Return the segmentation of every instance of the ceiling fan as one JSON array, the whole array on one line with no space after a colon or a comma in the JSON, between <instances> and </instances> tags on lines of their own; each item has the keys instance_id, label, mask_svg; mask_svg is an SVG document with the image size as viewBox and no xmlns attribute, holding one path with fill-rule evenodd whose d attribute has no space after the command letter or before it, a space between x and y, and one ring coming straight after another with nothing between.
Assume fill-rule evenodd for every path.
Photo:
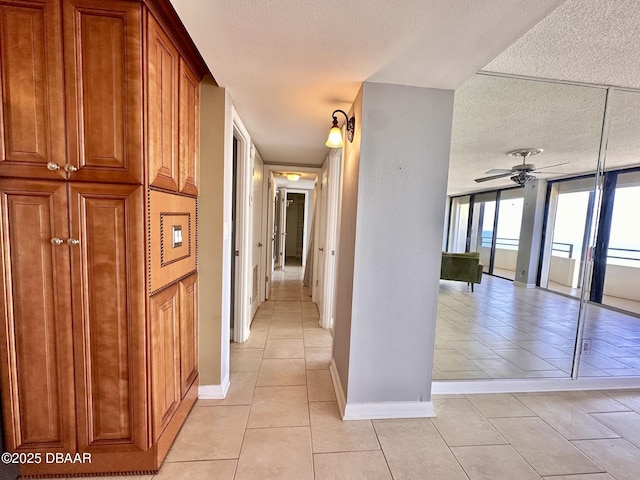
<instances>
[{"instance_id":1,"label":"ceiling fan","mask_svg":"<svg viewBox=\"0 0 640 480\"><path fill-rule=\"evenodd\" d=\"M536 178L532 173L545 169L567 164L570 162L565 162L536 169L535 165L527 162L528 157L541 153L544 149L532 148L526 148L513 151L507 154L512 157L522 158L522 164L515 165L510 169L493 169L485 172L491 176L474 179L479 183L509 176L512 181L521 186L523 186L528 182Z\"/></svg>"}]
</instances>

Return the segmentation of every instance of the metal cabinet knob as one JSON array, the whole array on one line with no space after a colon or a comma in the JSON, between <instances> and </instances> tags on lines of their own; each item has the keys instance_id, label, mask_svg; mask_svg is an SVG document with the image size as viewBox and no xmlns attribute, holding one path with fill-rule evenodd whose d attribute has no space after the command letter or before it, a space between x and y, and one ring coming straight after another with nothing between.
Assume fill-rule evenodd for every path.
<instances>
[{"instance_id":1,"label":"metal cabinet knob","mask_svg":"<svg viewBox=\"0 0 640 480\"><path fill-rule=\"evenodd\" d=\"M63 244L65 242L60 238L56 237L52 237L54 238L51 238L50 243L55 246L59 246Z\"/></svg>"},{"instance_id":2,"label":"metal cabinet knob","mask_svg":"<svg viewBox=\"0 0 640 480\"><path fill-rule=\"evenodd\" d=\"M78 239L68 238L67 241L68 245L72 246L76 246L80 244L80 242Z\"/></svg>"},{"instance_id":3,"label":"metal cabinet knob","mask_svg":"<svg viewBox=\"0 0 640 480\"><path fill-rule=\"evenodd\" d=\"M47 169L51 171L55 171L60 169L61 167L57 164L54 162L48 162L47 165Z\"/></svg>"},{"instance_id":4,"label":"metal cabinet knob","mask_svg":"<svg viewBox=\"0 0 640 480\"><path fill-rule=\"evenodd\" d=\"M64 170L69 173L71 173L77 171L78 169L77 167L71 164L67 164L64 166Z\"/></svg>"}]
</instances>

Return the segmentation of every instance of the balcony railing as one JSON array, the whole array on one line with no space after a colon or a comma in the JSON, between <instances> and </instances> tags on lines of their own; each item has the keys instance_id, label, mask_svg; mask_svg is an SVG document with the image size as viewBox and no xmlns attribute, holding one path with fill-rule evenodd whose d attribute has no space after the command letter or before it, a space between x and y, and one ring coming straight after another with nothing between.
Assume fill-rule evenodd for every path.
<instances>
[{"instance_id":1,"label":"balcony railing","mask_svg":"<svg viewBox=\"0 0 640 480\"><path fill-rule=\"evenodd\" d=\"M607 259L618 260L615 263L625 264L634 267L640 267L640 249L634 249L613 247L609 247L607 251ZM552 251L555 256L567 256L564 258L573 258L574 248L574 244L563 242L552 242ZM518 249L519 243L518 239L502 237L496 237L496 247L514 250ZM491 247L493 237L489 235L483 235L481 238L481 246L487 248Z\"/></svg>"},{"instance_id":2,"label":"balcony railing","mask_svg":"<svg viewBox=\"0 0 640 480\"><path fill-rule=\"evenodd\" d=\"M496 247L498 248L502 247L513 250L517 250L519 245L519 239L500 237L496 237ZM567 254L567 258L572 258L574 245L569 243L557 242L553 242L552 247L552 251ZM493 236L482 236L481 246L490 248Z\"/></svg>"}]
</instances>

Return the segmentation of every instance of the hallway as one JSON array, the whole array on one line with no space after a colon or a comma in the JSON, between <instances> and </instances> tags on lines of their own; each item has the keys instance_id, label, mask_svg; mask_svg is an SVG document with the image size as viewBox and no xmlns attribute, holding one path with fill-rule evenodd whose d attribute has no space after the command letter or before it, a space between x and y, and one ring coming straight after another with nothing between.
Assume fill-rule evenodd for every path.
<instances>
[{"instance_id":1,"label":"hallway","mask_svg":"<svg viewBox=\"0 0 640 480\"><path fill-rule=\"evenodd\" d=\"M109 478L125 480L217 480L284 479L301 480L356 479L481 480L545 479L550 480L636 480L640 465L640 390L629 391L553 392L530 394L442 395L433 397L437 418L341 422L328 368L331 356L331 338L329 332L318 327L318 312L302 282L302 268L288 268L275 273L271 300L261 306L253 322L250 342L231 345L231 387L225 400L199 400L191 412L158 475L114 476Z\"/></svg>"},{"instance_id":2,"label":"hallway","mask_svg":"<svg viewBox=\"0 0 640 480\"><path fill-rule=\"evenodd\" d=\"M289 268L276 274L271 300L262 305L252 325L251 340L243 344L233 344L231 352L231 388L226 400L198 400L156 480L215 478L225 480L269 479L417 479L452 480L569 478L576 480L635 480L640 467L640 392L589 392L500 395L439 396L434 399L437 418L378 421L341 421L328 369L331 356L331 339L329 332L318 327L318 313L305 288L301 288L302 268Z\"/></svg>"}]
</instances>

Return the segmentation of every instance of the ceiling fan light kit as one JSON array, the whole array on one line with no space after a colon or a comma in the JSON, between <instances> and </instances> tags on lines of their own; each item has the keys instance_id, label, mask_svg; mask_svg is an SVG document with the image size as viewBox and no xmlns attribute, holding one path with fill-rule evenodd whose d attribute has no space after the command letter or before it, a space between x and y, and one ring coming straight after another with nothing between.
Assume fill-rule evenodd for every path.
<instances>
[{"instance_id":1,"label":"ceiling fan light kit","mask_svg":"<svg viewBox=\"0 0 640 480\"><path fill-rule=\"evenodd\" d=\"M497 169L491 170L485 173L494 173L494 175L474 179L478 183L503 178L509 176L512 181L521 186L537 178L531 172L562 165L568 164L568 162L548 166L537 169L533 163L525 163L529 157L543 152L543 149L537 148L524 148L509 152L508 155L512 157L522 158L522 164L514 165L510 170L504 169Z\"/></svg>"}]
</instances>

